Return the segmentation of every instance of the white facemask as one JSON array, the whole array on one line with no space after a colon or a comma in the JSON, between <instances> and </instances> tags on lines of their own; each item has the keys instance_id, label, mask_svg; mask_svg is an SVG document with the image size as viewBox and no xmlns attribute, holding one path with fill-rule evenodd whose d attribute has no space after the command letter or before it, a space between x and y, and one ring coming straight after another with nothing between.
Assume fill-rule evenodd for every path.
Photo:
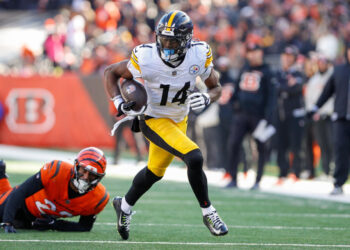
<instances>
[{"instance_id":1,"label":"white facemask","mask_svg":"<svg viewBox=\"0 0 350 250\"><path fill-rule=\"evenodd\" d=\"M79 193L82 194L86 192L90 187L89 183L87 181L79 179L77 180L78 179L73 179L73 185L77 188Z\"/></svg>"}]
</instances>

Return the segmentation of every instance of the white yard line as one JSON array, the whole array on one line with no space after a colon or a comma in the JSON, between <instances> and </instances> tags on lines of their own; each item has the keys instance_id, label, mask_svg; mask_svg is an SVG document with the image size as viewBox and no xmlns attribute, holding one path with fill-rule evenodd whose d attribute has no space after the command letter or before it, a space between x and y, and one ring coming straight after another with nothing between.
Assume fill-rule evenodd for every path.
<instances>
[{"instance_id":1,"label":"white yard line","mask_svg":"<svg viewBox=\"0 0 350 250\"><path fill-rule=\"evenodd\" d=\"M283 226L252 226L232 225L228 225L229 228L244 229L261 229L282 230L315 230L336 231L346 231L350 230L350 228L336 227L305 227ZM203 225L195 224L166 224L144 223L133 223L132 226L148 226L153 227L151 226L160 227L192 227L190 228L197 227L203 227ZM116 223L105 222L97 222L94 224L99 225L104 225L116 227Z\"/></svg>"},{"instance_id":2,"label":"white yard line","mask_svg":"<svg viewBox=\"0 0 350 250\"><path fill-rule=\"evenodd\" d=\"M350 245L345 245L329 244L325 245L321 244L311 244L289 243L243 243L245 242L239 243L240 242L235 243L207 242L145 242L123 241L106 241L98 240L100 241L88 240L42 240L40 239L36 240L32 240L0 239L0 242L13 242L18 243L16 242L39 243L78 243L85 244L83 243L90 244L114 244L135 245L133 244L140 245L177 245L200 246L260 246L283 247L309 247L318 248L316 247L323 248L350 248Z\"/></svg>"}]
</instances>

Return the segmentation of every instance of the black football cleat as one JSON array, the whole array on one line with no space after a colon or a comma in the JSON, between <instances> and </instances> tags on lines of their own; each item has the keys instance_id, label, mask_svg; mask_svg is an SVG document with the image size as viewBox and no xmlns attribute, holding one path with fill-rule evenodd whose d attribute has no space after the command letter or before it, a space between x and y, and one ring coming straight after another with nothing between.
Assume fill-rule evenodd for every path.
<instances>
[{"instance_id":1,"label":"black football cleat","mask_svg":"<svg viewBox=\"0 0 350 250\"><path fill-rule=\"evenodd\" d=\"M2 160L0 160L0 179L5 178L9 177L6 175L6 163Z\"/></svg>"},{"instance_id":2,"label":"black football cleat","mask_svg":"<svg viewBox=\"0 0 350 250\"><path fill-rule=\"evenodd\" d=\"M220 236L224 235L228 233L228 229L226 225L219 216L217 212L215 211L214 211L209 214L204 216L203 217L203 221L210 231L214 236Z\"/></svg>"},{"instance_id":3,"label":"black football cleat","mask_svg":"<svg viewBox=\"0 0 350 250\"><path fill-rule=\"evenodd\" d=\"M113 199L113 206L116 212L117 216L117 229L122 239L127 240L129 237L129 229L132 213L128 214L122 211L121 207L122 197L118 197L118 196Z\"/></svg>"}]
</instances>

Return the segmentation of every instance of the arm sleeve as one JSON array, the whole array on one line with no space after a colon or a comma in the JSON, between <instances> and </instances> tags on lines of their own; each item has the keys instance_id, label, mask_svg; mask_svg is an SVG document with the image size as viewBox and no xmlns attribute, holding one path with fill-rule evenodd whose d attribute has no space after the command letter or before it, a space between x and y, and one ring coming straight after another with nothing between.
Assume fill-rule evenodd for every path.
<instances>
[{"instance_id":1,"label":"arm sleeve","mask_svg":"<svg viewBox=\"0 0 350 250\"><path fill-rule=\"evenodd\" d=\"M335 89L334 84L335 86L334 79L334 72L327 82L317 102L316 101L316 106L319 108L321 108L333 94Z\"/></svg>"},{"instance_id":2,"label":"arm sleeve","mask_svg":"<svg viewBox=\"0 0 350 250\"><path fill-rule=\"evenodd\" d=\"M74 232L72 231L78 232L82 232L91 231L91 230L96 219L96 215L92 215L88 216L80 216L79 222L75 222L64 220L58 220L56 221L53 229L59 231L69 231Z\"/></svg>"},{"instance_id":3,"label":"arm sleeve","mask_svg":"<svg viewBox=\"0 0 350 250\"><path fill-rule=\"evenodd\" d=\"M17 212L24 203L26 198L43 189L43 185L41 179L41 175L39 171L38 173L34 175L29 178L23 183L12 191L8 198L7 202L5 206L3 217L3 222L13 223L11 222L13 222Z\"/></svg>"}]
</instances>

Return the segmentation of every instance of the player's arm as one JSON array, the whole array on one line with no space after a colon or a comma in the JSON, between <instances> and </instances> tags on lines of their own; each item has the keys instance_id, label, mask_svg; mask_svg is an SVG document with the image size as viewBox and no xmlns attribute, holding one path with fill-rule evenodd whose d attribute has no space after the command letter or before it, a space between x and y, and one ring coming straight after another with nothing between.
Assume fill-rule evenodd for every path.
<instances>
[{"instance_id":1,"label":"player's arm","mask_svg":"<svg viewBox=\"0 0 350 250\"><path fill-rule=\"evenodd\" d=\"M21 207L25 205L25 199L30 196L44 188L44 187L41 180L41 175L39 171L38 173L30 177L24 182L13 190L7 199L7 201L4 210L3 218L2 222L8 225L12 225L13 222L15 218L17 212Z\"/></svg>"},{"instance_id":2,"label":"player's arm","mask_svg":"<svg viewBox=\"0 0 350 250\"><path fill-rule=\"evenodd\" d=\"M91 231L91 230L96 219L96 215L91 215L89 216L80 216L79 222L76 222L64 220L57 220L54 218L49 216L44 218L38 218L34 221L32 225L33 229L44 231L42 230L53 230L69 232L86 232Z\"/></svg>"},{"instance_id":3,"label":"player's arm","mask_svg":"<svg viewBox=\"0 0 350 250\"><path fill-rule=\"evenodd\" d=\"M133 79L133 74L129 71L128 66L128 60L124 60L118 63L114 64L107 67L104 73L104 80L105 88L109 96L113 102L115 106L118 111L118 116L124 114L134 116L141 114L145 109L145 108L138 112L136 112L131 109L135 104L135 102L125 102L122 97L119 85L120 78L129 79Z\"/></svg>"},{"instance_id":4,"label":"player's arm","mask_svg":"<svg viewBox=\"0 0 350 250\"><path fill-rule=\"evenodd\" d=\"M196 92L189 95L189 102L191 109L195 111L197 110L201 111L202 110L212 102L216 101L220 98L222 90L219 80L218 73L213 69L211 69L211 71L209 75L204 81L205 84L208 89L208 93L204 93Z\"/></svg>"},{"instance_id":5,"label":"player's arm","mask_svg":"<svg viewBox=\"0 0 350 250\"><path fill-rule=\"evenodd\" d=\"M117 96L118 96L122 93L120 93L119 82L120 78L129 79L133 79L133 76L131 72L127 69L128 60L121 61L121 62L109 65L105 70L104 73L104 82L105 88L110 98L112 99Z\"/></svg>"},{"instance_id":6,"label":"player's arm","mask_svg":"<svg viewBox=\"0 0 350 250\"><path fill-rule=\"evenodd\" d=\"M222 88L219 82L219 74L212 68L209 76L204 82L208 89L208 93L210 100L210 102L213 102L217 101L220 97L221 96Z\"/></svg>"}]
</instances>

